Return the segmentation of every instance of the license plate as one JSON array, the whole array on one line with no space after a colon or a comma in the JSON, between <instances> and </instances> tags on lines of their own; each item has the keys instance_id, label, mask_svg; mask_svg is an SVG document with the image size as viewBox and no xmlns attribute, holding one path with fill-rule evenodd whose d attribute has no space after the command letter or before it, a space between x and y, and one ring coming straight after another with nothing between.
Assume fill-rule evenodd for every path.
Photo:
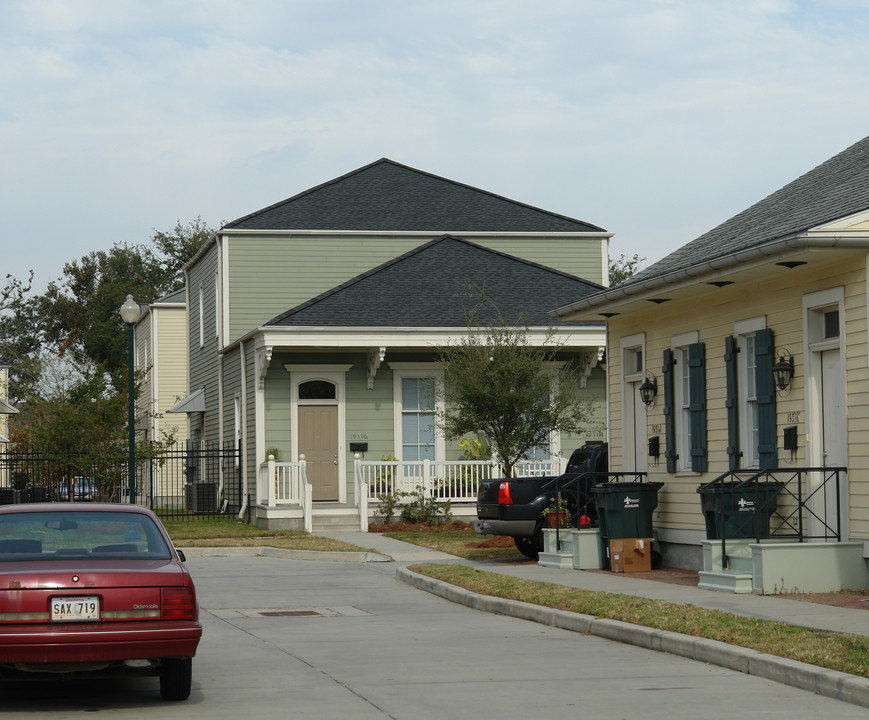
<instances>
[{"instance_id":1,"label":"license plate","mask_svg":"<svg viewBox=\"0 0 869 720\"><path fill-rule=\"evenodd\" d=\"M50 608L50 621L55 622L91 621L100 619L99 600L98 596L80 596L78 597L55 597L51 599Z\"/></svg>"}]
</instances>

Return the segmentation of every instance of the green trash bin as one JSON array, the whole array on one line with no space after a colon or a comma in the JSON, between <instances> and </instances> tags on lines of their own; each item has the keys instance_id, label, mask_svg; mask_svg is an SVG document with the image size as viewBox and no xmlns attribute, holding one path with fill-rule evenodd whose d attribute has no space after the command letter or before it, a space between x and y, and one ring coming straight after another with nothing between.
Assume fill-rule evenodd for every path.
<instances>
[{"instance_id":1,"label":"green trash bin","mask_svg":"<svg viewBox=\"0 0 869 720\"><path fill-rule=\"evenodd\" d=\"M770 518L777 508L777 495L785 485L779 482L759 482L740 487L740 483L732 482L703 485L697 488L705 521L707 540L761 538L770 537Z\"/></svg>"},{"instance_id":2,"label":"green trash bin","mask_svg":"<svg viewBox=\"0 0 869 720\"><path fill-rule=\"evenodd\" d=\"M658 503L657 494L664 482L614 482L610 483L598 483L591 488L597 510L600 530L600 550L602 567L609 568L609 541L613 539L636 538L653 538L652 514Z\"/></svg>"}]
</instances>

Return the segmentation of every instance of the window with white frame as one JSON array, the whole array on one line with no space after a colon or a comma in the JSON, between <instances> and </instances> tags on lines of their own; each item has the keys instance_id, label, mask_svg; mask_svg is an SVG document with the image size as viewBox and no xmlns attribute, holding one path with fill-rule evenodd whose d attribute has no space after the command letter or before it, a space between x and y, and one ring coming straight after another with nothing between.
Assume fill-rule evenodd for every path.
<instances>
[{"instance_id":1,"label":"window with white frame","mask_svg":"<svg viewBox=\"0 0 869 720\"><path fill-rule=\"evenodd\" d=\"M435 413L435 379L431 377L403 377L401 384L401 410L402 460L434 460L436 456L435 449L436 432Z\"/></svg>"},{"instance_id":2,"label":"window with white frame","mask_svg":"<svg viewBox=\"0 0 869 720\"><path fill-rule=\"evenodd\" d=\"M215 319L215 337L219 339L220 331L220 315L219 308L220 310L219 297L219 276L217 271L214 272L214 297Z\"/></svg>"},{"instance_id":3,"label":"window with white frame","mask_svg":"<svg viewBox=\"0 0 869 720\"><path fill-rule=\"evenodd\" d=\"M738 365L738 376L739 434L741 457L741 466L745 468L759 468L759 416L758 411L756 333L766 327L765 318L761 317L736 323L734 329L737 347Z\"/></svg>"},{"instance_id":4,"label":"window with white frame","mask_svg":"<svg viewBox=\"0 0 869 720\"><path fill-rule=\"evenodd\" d=\"M665 350L663 367L666 441L667 472L705 472L708 465L706 422L705 344L699 341L698 333L694 331L672 338L672 347Z\"/></svg>"},{"instance_id":5,"label":"window with white frame","mask_svg":"<svg viewBox=\"0 0 869 720\"><path fill-rule=\"evenodd\" d=\"M198 307L199 331L199 344L200 348L204 347L205 342L204 325L204 287L200 283L198 295L199 302Z\"/></svg>"},{"instance_id":6,"label":"window with white frame","mask_svg":"<svg viewBox=\"0 0 869 720\"><path fill-rule=\"evenodd\" d=\"M438 427L437 418L443 407L442 393L443 373L439 366L432 363L391 363L394 379L395 441L397 455L404 461L439 460L444 459L445 445L442 433Z\"/></svg>"},{"instance_id":7,"label":"window with white frame","mask_svg":"<svg viewBox=\"0 0 869 720\"><path fill-rule=\"evenodd\" d=\"M241 399L238 395L234 397L233 412L233 424L234 428L233 435L235 450L239 447L242 436L241 417ZM235 455L235 466L239 467L239 458L237 452Z\"/></svg>"},{"instance_id":8,"label":"window with white frame","mask_svg":"<svg viewBox=\"0 0 869 720\"><path fill-rule=\"evenodd\" d=\"M691 427L690 416L690 381L688 347L676 347L676 381L675 390L676 396L675 400L677 416L677 434L676 439L680 470L690 470Z\"/></svg>"}]
</instances>

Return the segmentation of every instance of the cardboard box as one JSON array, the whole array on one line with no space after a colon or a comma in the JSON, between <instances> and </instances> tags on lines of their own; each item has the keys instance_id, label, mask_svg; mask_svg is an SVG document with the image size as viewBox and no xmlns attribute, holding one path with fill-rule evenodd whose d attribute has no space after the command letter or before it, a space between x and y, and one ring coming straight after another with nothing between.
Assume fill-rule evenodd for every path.
<instances>
[{"instance_id":1,"label":"cardboard box","mask_svg":"<svg viewBox=\"0 0 869 720\"><path fill-rule=\"evenodd\" d=\"M629 539L610 539L610 553L611 571L617 573L640 572L647 572L651 570L651 554L652 538L633 538Z\"/></svg>"}]
</instances>

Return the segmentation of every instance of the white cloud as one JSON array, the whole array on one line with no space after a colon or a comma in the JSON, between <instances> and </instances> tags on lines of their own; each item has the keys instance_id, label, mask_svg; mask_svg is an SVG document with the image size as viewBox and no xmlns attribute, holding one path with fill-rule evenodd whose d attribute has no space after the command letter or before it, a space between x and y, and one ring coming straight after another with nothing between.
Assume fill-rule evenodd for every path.
<instances>
[{"instance_id":1,"label":"white cloud","mask_svg":"<svg viewBox=\"0 0 869 720\"><path fill-rule=\"evenodd\" d=\"M0 179L0 207L7 230L1 243L13 275L35 267L44 280L59 275L64 262L121 239L144 241L154 229L201 214L211 224L231 219L384 156L529 203L596 223L616 232L613 249L658 258L864 136L869 99L867 16L863 3L759 1L578 0L420 3L392 0L368 4L341 0L56 0L0 4L0 134L0 152L13 171Z\"/></svg>"}]
</instances>

